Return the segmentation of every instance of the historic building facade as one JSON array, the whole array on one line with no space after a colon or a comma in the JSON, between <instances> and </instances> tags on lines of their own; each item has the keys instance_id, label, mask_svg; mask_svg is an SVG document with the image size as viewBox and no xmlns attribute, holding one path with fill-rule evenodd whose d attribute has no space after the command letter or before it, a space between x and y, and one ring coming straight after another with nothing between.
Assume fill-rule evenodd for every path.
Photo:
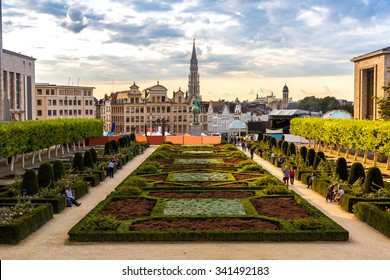
<instances>
[{"instance_id":1,"label":"historic building facade","mask_svg":"<svg viewBox=\"0 0 390 280\"><path fill-rule=\"evenodd\" d=\"M387 98L387 94L382 87L387 86L390 80L390 75L388 67L390 67L390 47L388 47L383 49L368 53L351 59L351 62L354 62L354 119L379 119L379 116L377 102L377 98Z\"/></svg>"},{"instance_id":2,"label":"historic building facade","mask_svg":"<svg viewBox=\"0 0 390 280\"><path fill-rule=\"evenodd\" d=\"M93 95L94 87L74 86L57 85L46 83L35 83L35 114L37 120L42 120L62 118L95 118L96 114L95 110L95 101Z\"/></svg>"}]
</instances>

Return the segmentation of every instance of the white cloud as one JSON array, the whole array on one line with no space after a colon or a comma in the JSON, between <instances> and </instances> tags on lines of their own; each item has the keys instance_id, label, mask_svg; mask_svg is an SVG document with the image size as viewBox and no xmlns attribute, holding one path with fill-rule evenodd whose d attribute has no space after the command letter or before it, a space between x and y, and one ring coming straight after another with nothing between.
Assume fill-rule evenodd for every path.
<instances>
[{"instance_id":1,"label":"white cloud","mask_svg":"<svg viewBox=\"0 0 390 280\"><path fill-rule=\"evenodd\" d=\"M329 14L329 10L326 8L316 6L318 7L313 7L309 9L303 10L298 14L297 19L300 20L304 21L307 25L311 27L319 25L323 23L327 18Z\"/></svg>"}]
</instances>

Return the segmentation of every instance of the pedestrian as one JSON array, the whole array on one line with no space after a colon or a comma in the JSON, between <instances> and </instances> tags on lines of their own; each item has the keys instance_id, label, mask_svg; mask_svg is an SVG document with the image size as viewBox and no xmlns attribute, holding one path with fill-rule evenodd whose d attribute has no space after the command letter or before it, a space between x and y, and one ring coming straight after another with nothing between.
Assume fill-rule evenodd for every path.
<instances>
[{"instance_id":1,"label":"pedestrian","mask_svg":"<svg viewBox=\"0 0 390 280\"><path fill-rule=\"evenodd\" d=\"M294 184L295 172L293 167L291 165L289 172L290 184L292 185Z\"/></svg>"},{"instance_id":2,"label":"pedestrian","mask_svg":"<svg viewBox=\"0 0 390 280\"><path fill-rule=\"evenodd\" d=\"M71 204L78 206L82 205L80 204L82 203L77 202L73 196L72 191L70 187L71 186L67 186L65 192L66 197L67 201L67 207L71 207L73 205Z\"/></svg>"},{"instance_id":3,"label":"pedestrian","mask_svg":"<svg viewBox=\"0 0 390 280\"><path fill-rule=\"evenodd\" d=\"M310 188L311 187L313 182L316 178L316 174L313 172L310 178L309 177L307 188Z\"/></svg>"},{"instance_id":4,"label":"pedestrian","mask_svg":"<svg viewBox=\"0 0 390 280\"><path fill-rule=\"evenodd\" d=\"M113 160L112 159L108 165L108 170L110 178L114 178L114 169L115 165Z\"/></svg>"},{"instance_id":5,"label":"pedestrian","mask_svg":"<svg viewBox=\"0 0 390 280\"><path fill-rule=\"evenodd\" d=\"M290 185L289 184L289 166L288 168L287 164L283 170L283 181L286 186Z\"/></svg>"},{"instance_id":6,"label":"pedestrian","mask_svg":"<svg viewBox=\"0 0 390 280\"><path fill-rule=\"evenodd\" d=\"M334 198L335 191L337 190L337 183L335 184L333 184L328 187L327 190L326 202L328 202L328 201L332 203Z\"/></svg>"},{"instance_id":7,"label":"pedestrian","mask_svg":"<svg viewBox=\"0 0 390 280\"><path fill-rule=\"evenodd\" d=\"M246 150L246 145L245 141L242 141L241 147L242 145L242 151L245 152Z\"/></svg>"},{"instance_id":8,"label":"pedestrian","mask_svg":"<svg viewBox=\"0 0 390 280\"><path fill-rule=\"evenodd\" d=\"M251 147L250 150L250 156L253 161L254 153L254 147Z\"/></svg>"}]
</instances>

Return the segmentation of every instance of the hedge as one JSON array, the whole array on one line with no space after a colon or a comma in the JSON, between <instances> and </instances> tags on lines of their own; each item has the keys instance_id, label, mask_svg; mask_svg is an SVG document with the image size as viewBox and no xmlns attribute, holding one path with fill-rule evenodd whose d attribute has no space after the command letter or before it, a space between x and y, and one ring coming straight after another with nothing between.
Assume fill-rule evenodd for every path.
<instances>
[{"instance_id":1,"label":"hedge","mask_svg":"<svg viewBox=\"0 0 390 280\"><path fill-rule=\"evenodd\" d=\"M361 220L387 236L390 237L390 214L382 209L386 207L390 209L390 202L375 203L371 202L372 203L364 202L358 202L354 207L354 212L355 216Z\"/></svg>"}]
</instances>

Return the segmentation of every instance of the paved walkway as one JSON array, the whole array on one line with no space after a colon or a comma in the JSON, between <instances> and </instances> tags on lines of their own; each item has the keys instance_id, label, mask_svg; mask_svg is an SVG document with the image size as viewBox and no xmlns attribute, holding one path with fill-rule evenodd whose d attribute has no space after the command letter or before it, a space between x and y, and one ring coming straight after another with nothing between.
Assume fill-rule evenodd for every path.
<instances>
[{"instance_id":1,"label":"paved walkway","mask_svg":"<svg viewBox=\"0 0 390 280\"><path fill-rule=\"evenodd\" d=\"M97 260L197 260L259 260L263 259L272 260L323 260L328 259L355 260L359 259L363 260L376 259L390 260L390 239L354 217L353 215L342 210L338 205L326 203L324 198L298 182L291 188L350 232L350 238L348 242L174 242L112 243L69 243L67 237L67 232L98 203L102 200L148 156L157 148L152 146L142 155L138 156L116 173L114 179L107 178L97 187L91 188L90 192L79 200L83 206L68 208L56 215L46 224L17 245L8 245L0 244L0 259L5 260L31 259L38 260L76 260L80 259ZM282 177L281 170L277 168L255 155L255 160L271 173L280 179Z\"/></svg>"}]
</instances>

